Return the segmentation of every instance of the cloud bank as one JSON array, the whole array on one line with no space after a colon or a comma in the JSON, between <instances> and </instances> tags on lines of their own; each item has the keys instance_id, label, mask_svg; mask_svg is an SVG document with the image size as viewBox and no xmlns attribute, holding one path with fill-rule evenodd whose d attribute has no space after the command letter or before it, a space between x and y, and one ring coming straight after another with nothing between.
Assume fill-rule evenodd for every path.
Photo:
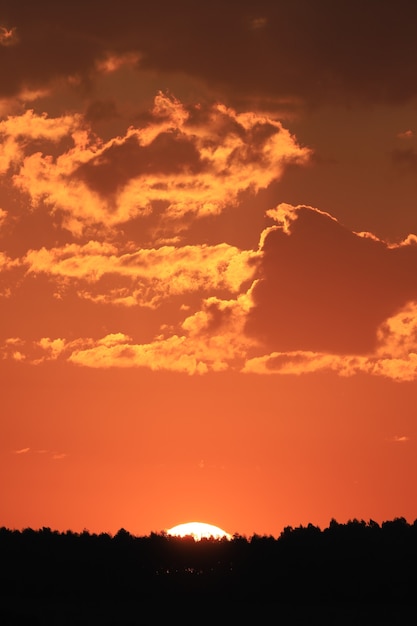
<instances>
[{"instance_id":1,"label":"cloud bank","mask_svg":"<svg viewBox=\"0 0 417 626\"><path fill-rule=\"evenodd\" d=\"M229 92L231 97L251 97L253 93L273 99L291 98L313 103L347 100L364 100L378 102L402 102L416 96L415 73L417 50L414 28L417 10L413 0L398 0L394 6L390 0L341 0L336 3L325 0L284 0L278 3L274 0L243 0L238 4L226 4L217 0L201 5L185 0L173 4L165 0L154 6L143 7L128 0L119 0L116 12L113 2L93 0L84 5L73 5L70 10L62 11L49 0L40 0L34 8L27 6L23 12L14 2L6 2L0 24L0 85L2 95L11 96L28 87L35 89L62 79L70 79L87 89L97 72L115 68L105 61L109 58L137 58L137 70L175 73L193 77Z\"/></svg>"},{"instance_id":2,"label":"cloud bank","mask_svg":"<svg viewBox=\"0 0 417 626\"><path fill-rule=\"evenodd\" d=\"M411 381L417 378L417 287L414 269L417 262L417 244L414 235L396 245L388 244L369 234L351 232L330 215L312 207L283 205L267 211L272 224L261 233L259 250L238 250L224 245L211 248L192 247L139 251L118 255L112 246L91 242L83 247L76 243L61 249L28 252L23 262L28 273L45 272L53 278L85 282L89 289L107 273L114 276L153 283L153 307L158 300L194 290L201 295L223 287L230 297L207 296L201 300L201 309L185 316L176 328L162 325L160 334L149 342L138 344L122 331L98 339L82 338L72 341L61 338L43 338L36 345L37 356L26 357L17 339L10 339L3 349L3 356L18 359L30 358L37 363L50 359L63 358L74 364L90 367L147 367L154 370L171 370L193 374L231 370L261 374L300 374L329 371L345 377L362 373L400 381ZM131 286L130 301L123 304L139 305L140 299ZM105 296L108 306L122 303L109 292Z\"/></svg>"}]
</instances>

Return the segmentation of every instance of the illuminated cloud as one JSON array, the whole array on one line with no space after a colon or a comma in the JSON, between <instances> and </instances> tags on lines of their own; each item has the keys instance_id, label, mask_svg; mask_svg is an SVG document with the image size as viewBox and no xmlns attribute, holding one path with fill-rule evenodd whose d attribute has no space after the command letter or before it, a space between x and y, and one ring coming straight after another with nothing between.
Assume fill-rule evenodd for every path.
<instances>
[{"instance_id":1,"label":"illuminated cloud","mask_svg":"<svg viewBox=\"0 0 417 626\"><path fill-rule=\"evenodd\" d=\"M22 165L25 161L25 151L30 150L30 142L42 140L55 144L77 130L80 125L80 116L63 116L55 118L48 118L46 114L37 116L31 109L20 115L10 116L0 122L0 174L4 174L12 167L20 172ZM15 184L21 188L20 174L16 174ZM32 156L32 161L38 157L42 154L36 151ZM45 157L47 163L52 161L52 156ZM32 196L36 198L36 190Z\"/></svg>"},{"instance_id":2,"label":"illuminated cloud","mask_svg":"<svg viewBox=\"0 0 417 626\"><path fill-rule=\"evenodd\" d=\"M417 352L413 352L402 358L377 358L370 362L370 366L364 370L373 375L385 377L400 382L409 382L417 380Z\"/></svg>"},{"instance_id":3,"label":"illuminated cloud","mask_svg":"<svg viewBox=\"0 0 417 626\"><path fill-rule=\"evenodd\" d=\"M240 193L248 190L259 191L280 178L288 163L307 163L311 151L299 146L293 136L277 121L256 113L239 113L222 105L186 107L175 98L158 93L147 124L139 128L130 127L125 135L103 142L88 132L87 122L77 115L50 119L29 111L0 123L0 132L4 137L0 159L1 171L5 172L11 164L20 163L13 180L16 187L29 195L35 207L46 206L55 213L62 215L62 225L77 236L93 225L112 227L138 217L154 216L156 221L170 220L175 234L175 222L193 219L218 214L237 201ZM46 148L31 152L26 140L40 138L54 142L66 136L71 146L54 157Z\"/></svg>"},{"instance_id":4,"label":"illuminated cloud","mask_svg":"<svg viewBox=\"0 0 417 626\"><path fill-rule=\"evenodd\" d=\"M175 333L168 327L161 329L161 334L149 343L138 344L133 341L131 337L124 333L111 333L97 340L92 338L82 338L71 340L45 337L35 342L29 342L14 338L7 339L2 348L2 357L13 359L18 347L23 358L35 365L48 361L59 359L78 365L95 368L105 368L144 367L154 370L168 370L193 374L202 374L211 371L223 371L231 368L239 371L244 363L248 349L254 345L253 340L243 337L243 329L248 309L251 305L250 296L242 294L235 300L221 300L212 296L203 302L202 310L186 318Z\"/></svg>"},{"instance_id":5,"label":"illuminated cloud","mask_svg":"<svg viewBox=\"0 0 417 626\"><path fill-rule=\"evenodd\" d=\"M7 255L2 252L0 252L0 272L4 270L8 269L13 266L16 262L11 260ZM0 228L1 226L1 218L3 217L1 211L0 213Z\"/></svg>"},{"instance_id":6,"label":"illuminated cloud","mask_svg":"<svg viewBox=\"0 0 417 626\"><path fill-rule=\"evenodd\" d=\"M1 228L5 222L8 214L6 210L0 208L0 230ZM1 260L0 262L0 268L1 266Z\"/></svg>"},{"instance_id":7,"label":"illuminated cloud","mask_svg":"<svg viewBox=\"0 0 417 626\"><path fill-rule=\"evenodd\" d=\"M26 351L27 347L24 340L16 337L10 337L5 339L4 343L0 350L0 354L2 359L9 359L17 361L24 361L26 358Z\"/></svg>"},{"instance_id":8,"label":"illuminated cloud","mask_svg":"<svg viewBox=\"0 0 417 626\"><path fill-rule=\"evenodd\" d=\"M18 42L18 38L16 28L8 28L4 26L0 26L0 46L6 47L16 45Z\"/></svg>"},{"instance_id":9,"label":"illuminated cloud","mask_svg":"<svg viewBox=\"0 0 417 626\"><path fill-rule=\"evenodd\" d=\"M244 296L237 301L220 301L212 297L206 301L202 311L186 319L182 325L183 335L158 336L154 341L148 344L134 344L128 336L121 334L109 335L97 341L87 340L86 345L70 351L67 359L74 364L97 368L122 367L144 367L154 370L168 370L192 374L204 374L210 371L223 371L242 363L248 348L252 342L241 338L240 334L248 304Z\"/></svg>"},{"instance_id":10,"label":"illuminated cloud","mask_svg":"<svg viewBox=\"0 0 417 626\"><path fill-rule=\"evenodd\" d=\"M62 339L59 338L55 339L45 338L44 336L38 343L39 347L44 351L45 351L49 360L54 360L58 358L65 348L66 342Z\"/></svg>"},{"instance_id":11,"label":"illuminated cloud","mask_svg":"<svg viewBox=\"0 0 417 626\"><path fill-rule=\"evenodd\" d=\"M360 371L360 363L361 359L358 357L341 357L337 355L323 354L312 352L295 351L295 352L280 353L276 352L258 357L253 357L246 362L243 370L245 373L297 375L313 373L321 371L332 371L336 372L340 375L352 375Z\"/></svg>"},{"instance_id":12,"label":"illuminated cloud","mask_svg":"<svg viewBox=\"0 0 417 626\"><path fill-rule=\"evenodd\" d=\"M24 361L36 365L48 360L55 360L63 354L68 345L73 346L78 346L78 341L69 342L59 338L52 339L44 337L37 341L28 341L21 338L10 337L4 340L3 344L0 348L0 358L5 359L11 359L17 361Z\"/></svg>"},{"instance_id":13,"label":"illuminated cloud","mask_svg":"<svg viewBox=\"0 0 417 626\"><path fill-rule=\"evenodd\" d=\"M134 345L128 337L121 337L116 340L112 337L105 337L96 344L89 348L77 350L71 353L68 360L74 364L97 368L122 367L146 367L152 370L169 370L188 373L206 373L208 369L207 365L199 359L192 346L188 345L185 337L174 335L166 339L159 339L150 344Z\"/></svg>"},{"instance_id":14,"label":"illuminated cloud","mask_svg":"<svg viewBox=\"0 0 417 626\"><path fill-rule=\"evenodd\" d=\"M23 340L17 337L10 337L5 340L5 344L8 345L14 346L17 345L21 345L23 344Z\"/></svg>"},{"instance_id":15,"label":"illuminated cloud","mask_svg":"<svg viewBox=\"0 0 417 626\"><path fill-rule=\"evenodd\" d=\"M80 128L81 120L81 114L59 116L55 118L48 117L46 113L39 115L32 110L29 110L20 115L11 116L0 122L0 135L7 138L9 137L21 142L24 146L30 140L43 139L54 142L56 142L74 132Z\"/></svg>"},{"instance_id":16,"label":"illuminated cloud","mask_svg":"<svg viewBox=\"0 0 417 626\"><path fill-rule=\"evenodd\" d=\"M7 136L0 145L0 174L6 173L10 166L14 163L18 162L22 157L22 152L19 147L18 143L13 139Z\"/></svg>"},{"instance_id":17,"label":"illuminated cloud","mask_svg":"<svg viewBox=\"0 0 417 626\"><path fill-rule=\"evenodd\" d=\"M410 129L407 130L402 132L399 132L397 135L398 138L403 139L410 139L414 137L414 132Z\"/></svg>"},{"instance_id":18,"label":"illuminated cloud","mask_svg":"<svg viewBox=\"0 0 417 626\"><path fill-rule=\"evenodd\" d=\"M128 52L123 54L109 54L103 59L97 61L96 66L98 71L105 73L112 73L118 70L122 67L126 65L136 65L140 58L140 54L133 52Z\"/></svg>"},{"instance_id":19,"label":"illuminated cloud","mask_svg":"<svg viewBox=\"0 0 417 626\"><path fill-rule=\"evenodd\" d=\"M24 87L17 93L9 97L0 98L0 117L4 118L9 117L17 113L21 114L26 109L27 105L41 98L47 97L50 93L48 89L45 88L41 89L31 89Z\"/></svg>"},{"instance_id":20,"label":"illuminated cloud","mask_svg":"<svg viewBox=\"0 0 417 626\"><path fill-rule=\"evenodd\" d=\"M388 356L402 358L417 352L417 301L409 303L384 322L378 329L377 334L379 344L377 354L382 357Z\"/></svg>"},{"instance_id":21,"label":"illuminated cloud","mask_svg":"<svg viewBox=\"0 0 417 626\"><path fill-rule=\"evenodd\" d=\"M168 246L152 249L142 249L120 253L114 244L91 241L83 245L69 243L61 248L30 250L22 261L29 275L42 273L68 284L68 280L75 281L79 286L79 296L102 302L130 305L154 306L163 299L191 292L209 292L224 289L237 294L243 283L250 280L254 272L254 267L250 261L258 255L254 252L239 250L235 247L226 244L176 247ZM106 277L112 279L106 289L101 279Z\"/></svg>"},{"instance_id":22,"label":"illuminated cloud","mask_svg":"<svg viewBox=\"0 0 417 626\"><path fill-rule=\"evenodd\" d=\"M66 453L61 453L51 452L47 450L33 450L29 447L28 447L13 451L15 455L25 455L29 453L29 456L33 456L33 454L38 454L47 455L53 460L61 460L67 457L69 455Z\"/></svg>"},{"instance_id":23,"label":"illuminated cloud","mask_svg":"<svg viewBox=\"0 0 417 626\"><path fill-rule=\"evenodd\" d=\"M249 359L245 364L242 372L265 375L302 375L320 372L332 372L343 377L348 377L360 374L382 377L399 382L409 382L417 380L417 354L411 354L403 359L389 358L380 358L376 356L362 357L355 355L340 355L324 354L302 351L289 353L275 353Z\"/></svg>"}]
</instances>

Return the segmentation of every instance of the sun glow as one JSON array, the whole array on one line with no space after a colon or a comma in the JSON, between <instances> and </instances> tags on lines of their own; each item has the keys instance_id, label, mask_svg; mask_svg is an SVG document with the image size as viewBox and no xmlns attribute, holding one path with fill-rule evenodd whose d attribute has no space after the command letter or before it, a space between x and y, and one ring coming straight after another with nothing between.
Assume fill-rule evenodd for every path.
<instances>
[{"instance_id":1,"label":"sun glow","mask_svg":"<svg viewBox=\"0 0 417 626\"><path fill-rule=\"evenodd\" d=\"M191 536L198 541L204 538L209 538L220 539L225 538L230 540L232 538L230 534L218 527L207 523L195 522L190 522L177 525L167 530L167 535L179 537Z\"/></svg>"}]
</instances>

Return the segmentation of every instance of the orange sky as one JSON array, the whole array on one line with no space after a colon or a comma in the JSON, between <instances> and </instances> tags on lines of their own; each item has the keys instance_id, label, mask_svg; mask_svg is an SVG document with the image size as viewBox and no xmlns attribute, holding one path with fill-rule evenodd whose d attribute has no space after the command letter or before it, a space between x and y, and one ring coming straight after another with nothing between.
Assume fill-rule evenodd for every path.
<instances>
[{"instance_id":1,"label":"orange sky","mask_svg":"<svg viewBox=\"0 0 417 626\"><path fill-rule=\"evenodd\" d=\"M406 0L371 2L243 1L238 4L213 2L201 9L191 2L135 3L90 1L84 6L43 0L24 9L7 0L0 12L0 342L2 436L0 440L0 526L116 532L121 527L141 536L195 519L220 526L230 533L278 535L284 526L359 518L380 521L398 516L417 519L417 431L415 410L417 391L417 118L415 4Z\"/></svg>"}]
</instances>

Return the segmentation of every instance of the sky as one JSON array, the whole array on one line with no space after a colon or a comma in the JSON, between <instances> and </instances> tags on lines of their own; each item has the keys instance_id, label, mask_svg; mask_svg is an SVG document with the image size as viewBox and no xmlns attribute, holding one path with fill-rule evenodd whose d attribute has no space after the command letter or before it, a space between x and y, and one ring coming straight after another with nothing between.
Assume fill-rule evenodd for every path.
<instances>
[{"instance_id":1,"label":"sky","mask_svg":"<svg viewBox=\"0 0 417 626\"><path fill-rule=\"evenodd\" d=\"M361 519L380 522L402 516L412 523L417 517L417 84L416 3L412 0L255 0L197 2L87 1L83 3L3 0L0 13L0 526L115 533L120 527L141 536L192 520L213 524L231 533L279 535L284 527Z\"/></svg>"}]
</instances>

